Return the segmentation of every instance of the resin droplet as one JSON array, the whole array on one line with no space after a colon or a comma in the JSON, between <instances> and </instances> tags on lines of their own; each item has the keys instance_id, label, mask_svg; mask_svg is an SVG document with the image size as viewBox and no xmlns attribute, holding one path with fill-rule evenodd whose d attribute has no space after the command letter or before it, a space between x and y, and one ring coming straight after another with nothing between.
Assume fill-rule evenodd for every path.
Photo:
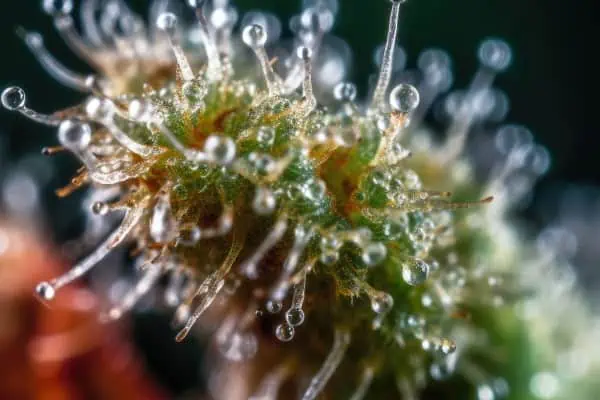
<instances>
[{"instance_id":1,"label":"resin droplet","mask_svg":"<svg viewBox=\"0 0 600 400\"><path fill-rule=\"evenodd\" d=\"M276 314L282 311L282 304L281 302L273 301L268 301L265 306L268 312L272 314Z\"/></svg>"},{"instance_id":2,"label":"resin droplet","mask_svg":"<svg viewBox=\"0 0 600 400\"><path fill-rule=\"evenodd\" d=\"M286 320L290 326L299 326L304 322L305 316L304 312L302 309L294 308L290 308L286 313Z\"/></svg>"},{"instance_id":3,"label":"resin droplet","mask_svg":"<svg viewBox=\"0 0 600 400\"><path fill-rule=\"evenodd\" d=\"M168 33L173 33L177 26L177 17L172 13L162 13L158 18L156 22L157 27L161 30Z\"/></svg>"},{"instance_id":4,"label":"resin droplet","mask_svg":"<svg viewBox=\"0 0 600 400\"><path fill-rule=\"evenodd\" d=\"M387 249L383 243L371 243L364 248L362 254L362 259L365 264L370 267L378 264L382 262L386 258L387 254Z\"/></svg>"},{"instance_id":5,"label":"resin droplet","mask_svg":"<svg viewBox=\"0 0 600 400\"><path fill-rule=\"evenodd\" d=\"M418 91L414 86L407 84L400 84L394 88L390 94L390 104L393 110L400 113L404 114L408 114L415 110L418 106L420 101L420 97Z\"/></svg>"},{"instance_id":6,"label":"resin droplet","mask_svg":"<svg viewBox=\"0 0 600 400\"><path fill-rule=\"evenodd\" d=\"M275 73L273 67L269 61L268 56L264 47L268 39L268 35L263 26L256 24L246 26L243 30L242 35L243 42L253 50L260 63L269 93L271 95L277 95L281 93L282 89L282 82L280 76Z\"/></svg>"},{"instance_id":7,"label":"resin droplet","mask_svg":"<svg viewBox=\"0 0 600 400\"><path fill-rule=\"evenodd\" d=\"M383 52L382 60L378 80L373 95L371 104L371 108L377 108L383 106L385 99L385 95L388 89L393 70L394 54L396 47L397 34L399 22L400 10L400 4L406 0L392 0L392 8L390 16L386 41Z\"/></svg>"},{"instance_id":8,"label":"resin droplet","mask_svg":"<svg viewBox=\"0 0 600 400\"><path fill-rule=\"evenodd\" d=\"M151 237L156 243L167 244L175 239L177 232L177 224L172 214L170 202L168 194L161 194L158 198L153 210L153 212L150 223L149 232Z\"/></svg>"},{"instance_id":9,"label":"resin droplet","mask_svg":"<svg viewBox=\"0 0 600 400\"><path fill-rule=\"evenodd\" d=\"M419 259L414 259L403 264L402 269L402 276L405 282L410 285L414 286L422 284L427 279L429 272L429 265L423 261Z\"/></svg>"},{"instance_id":10,"label":"resin droplet","mask_svg":"<svg viewBox=\"0 0 600 400\"><path fill-rule=\"evenodd\" d=\"M394 303L393 297L389 294L384 292L377 292L371 296L371 307L373 311L377 314L376 318L373 320L372 327L376 330L380 328L384 319L393 307Z\"/></svg>"},{"instance_id":11,"label":"resin droplet","mask_svg":"<svg viewBox=\"0 0 600 400\"><path fill-rule=\"evenodd\" d=\"M187 0L188 5L193 8L198 9L202 8L203 6L206 2L206 0Z\"/></svg>"},{"instance_id":12,"label":"resin droplet","mask_svg":"<svg viewBox=\"0 0 600 400\"><path fill-rule=\"evenodd\" d=\"M244 28L242 35L242 39L246 45L254 49L262 47L266 44L267 40L267 35L264 29L261 25L256 24L252 24Z\"/></svg>"},{"instance_id":13,"label":"resin droplet","mask_svg":"<svg viewBox=\"0 0 600 400\"><path fill-rule=\"evenodd\" d=\"M275 333L277 339L283 342L288 342L292 340L294 336L295 332L294 327L290 325L286 324L281 324L277 326Z\"/></svg>"},{"instance_id":14,"label":"resin droplet","mask_svg":"<svg viewBox=\"0 0 600 400\"><path fill-rule=\"evenodd\" d=\"M235 159L236 153L236 149L235 142L231 138L214 135L211 135L206 141L204 148L205 152L211 161L221 165L228 165Z\"/></svg>"},{"instance_id":15,"label":"resin droplet","mask_svg":"<svg viewBox=\"0 0 600 400\"><path fill-rule=\"evenodd\" d=\"M371 298L371 306L373 311L378 314L384 313L389 311L393 306L393 299L390 294L385 293L381 292Z\"/></svg>"},{"instance_id":16,"label":"resin droplet","mask_svg":"<svg viewBox=\"0 0 600 400\"><path fill-rule=\"evenodd\" d=\"M52 300L55 296L55 289L50 283L46 282L42 282L37 285L35 290L37 295L42 299L47 301Z\"/></svg>"},{"instance_id":17,"label":"resin droplet","mask_svg":"<svg viewBox=\"0 0 600 400\"><path fill-rule=\"evenodd\" d=\"M42 8L48 15L55 17L66 15L70 14L73 9L73 0L44 0Z\"/></svg>"},{"instance_id":18,"label":"resin droplet","mask_svg":"<svg viewBox=\"0 0 600 400\"><path fill-rule=\"evenodd\" d=\"M352 102L356 99L357 93L357 89L355 85L351 83L345 82L340 82L335 86L334 91L334 96L336 100L343 102Z\"/></svg>"},{"instance_id":19,"label":"resin droplet","mask_svg":"<svg viewBox=\"0 0 600 400\"><path fill-rule=\"evenodd\" d=\"M497 39L486 39L480 46L478 54L480 62L485 66L496 71L503 71L509 66L512 60L512 52L509 45L505 41Z\"/></svg>"},{"instance_id":20,"label":"resin droplet","mask_svg":"<svg viewBox=\"0 0 600 400\"><path fill-rule=\"evenodd\" d=\"M26 96L25 92L22 88L18 87L9 87L3 91L1 98L2 105L8 110L13 111L19 110L25 107L26 101Z\"/></svg>"},{"instance_id":21,"label":"resin droplet","mask_svg":"<svg viewBox=\"0 0 600 400\"><path fill-rule=\"evenodd\" d=\"M477 400L495 400L496 398L494 391L492 387L486 384L484 384L477 387Z\"/></svg>"},{"instance_id":22,"label":"resin droplet","mask_svg":"<svg viewBox=\"0 0 600 400\"><path fill-rule=\"evenodd\" d=\"M169 40L176 59L179 70L184 81L190 81L194 79L194 75L188 60L182 48L178 42L176 35L177 22L177 17L171 13L163 13L158 18L156 22L157 27L168 35Z\"/></svg>"},{"instance_id":23,"label":"resin droplet","mask_svg":"<svg viewBox=\"0 0 600 400\"><path fill-rule=\"evenodd\" d=\"M440 352L445 355L453 354L456 350L456 343L452 340L446 338L442 338L439 343L438 347Z\"/></svg>"},{"instance_id":24,"label":"resin droplet","mask_svg":"<svg viewBox=\"0 0 600 400\"><path fill-rule=\"evenodd\" d=\"M262 215L270 215L276 209L277 203L274 193L270 189L263 187L257 187L255 195L253 201L252 205L253 209L257 214Z\"/></svg>"},{"instance_id":25,"label":"resin droplet","mask_svg":"<svg viewBox=\"0 0 600 400\"><path fill-rule=\"evenodd\" d=\"M93 204L91 208L91 209L94 214L103 216L107 214L110 209L110 208L105 202L101 202L99 201L94 203Z\"/></svg>"},{"instance_id":26,"label":"resin droplet","mask_svg":"<svg viewBox=\"0 0 600 400\"><path fill-rule=\"evenodd\" d=\"M76 153L79 153L85 150L88 146L91 140L92 132L89 125L67 120L60 124L58 132L58 138L62 146Z\"/></svg>"},{"instance_id":27,"label":"resin droplet","mask_svg":"<svg viewBox=\"0 0 600 400\"><path fill-rule=\"evenodd\" d=\"M257 133L257 139L260 144L267 146L271 146L274 142L276 136L276 132L275 131L272 127L265 126L260 128L259 129Z\"/></svg>"}]
</instances>

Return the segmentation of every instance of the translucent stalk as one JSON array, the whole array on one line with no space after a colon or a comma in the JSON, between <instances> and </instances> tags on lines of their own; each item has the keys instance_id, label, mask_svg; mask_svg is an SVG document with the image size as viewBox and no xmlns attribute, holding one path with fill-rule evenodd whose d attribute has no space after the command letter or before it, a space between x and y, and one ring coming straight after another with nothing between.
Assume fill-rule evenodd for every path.
<instances>
[{"instance_id":1,"label":"translucent stalk","mask_svg":"<svg viewBox=\"0 0 600 400\"><path fill-rule=\"evenodd\" d=\"M17 32L38 61L49 74L60 83L73 89L83 92L89 92L89 88L86 82L87 77L73 72L63 65L54 57L50 54L44 45L43 38L39 33L33 32L28 32L20 27Z\"/></svg>"},{"instance_id":2,"label":"translucent stalk","mask_svg":"<svg viewBox=\"0 0 600 400\"><path fill-rule=\"evenodd\" d=\"M239 236L239 232L234 235L232 246L226 258L219 269L209 276L198 288L192 297L186 302L188 306L193 299L201 296L201 299L193 314L189 317L183 329L176 335L176 341L181 342L189 333L195 323L212 303L223 287L224 283L224 279L229 272L233 264L236 260L243 246L243 241Z\"/></svg>"},{"instance_id":3,"label":"translucent stalk","mask_svg":"<svg viewBox=\"0 0 600 400\"><path fill-rule=\"evenodd\" d=\"M159 279L162 273L162 264L150 263L143 275L136 284L134 288L125 296L120 304L110 309L110 310L107 314L108 319L115 320L121 318L122 315L132 309L144 295L148 293Z\"/></svg>"},{"instance_id":4,"label":"translucent stalk","mask_svg":"<svg viewBox=\"0 0 600 400\"><path fill-rule=\"evenodd\" d=\"M229 233L233 225L234 209L230 206L226 206L223 212L219 218L216 228L205 228L200 230L200 238L207 239L214 238L223 236Z\"/></svg>"},{"instance_id":5,"label":"translucent stalk","mask_svg":"<svg viewBox=\"0 0 600 400\"><path fill-rule=\"evenodd\" d=\"M243 42L254 51L263 72L269 95L272 96L281 95L283 84L281 79L275 72L269 61L268 56L265 49L265 45L267 41L267 34L264 28L261 25L256 24L245 27L242 36Z\"/></svg>"},{"instance_id":6,"label":"translucent stalk","mask_svg":"<svg viewBox=\"0 0 600 400\"><path fill-rule=\"evenodd\" d=\"M134 208L128 210L119 228L115 231L91 254L66 273L48 282L42 282L37 286L36 290L39 295L46 300L51 300L54 296L56 291L62 287L85 275L113 249L123 242L129 233L138 223L145 212L147 207L149 198L145 198Z\"/></svg>"},{"instance_id":7,"label":"translucent stalk","mask_svg":"<svg viewBox=\"0 0 600 400\"><path fill-rule=\"evenodd\" d=\"M468 134L474 122L476 121L473 103L475 96L490 88L497 74L487 67L481 67L475 75L463 100L462 100L458 110L452 119L451 125L447 131L447 139L443 149L444 162L447 163L455 159L463 152Z\"/></svg>"},{"instance_id":8,"label":"translucent stalk","mask_svg":"<svg viewBox=\"0 0 600 400\"><path fill-rule=\"evenodd\" d=\"M350 398L350 400L362 400L366 395L371 385L372 381L374 377L374 370L371 366L364 369L364 370L361 376L358 386Z\"/></svg>"},{"instance_id":9,"label":"translucent stalk","mask_svg":"<svg viewBox=\"0 0 600 400\"><path fill-rule=\"evenodd\" d=\"M402 1L398 0L392 0L392 8L389 23L387 37L382 60L381 67L377 83L373 95L370 107L373 109L382 108L385 102L385 95L390 83L394 58L394 53L396 46L398 25L399 25L400 8Z\"/></svg>"},{"instance_id":10,"label":"translucent stalk","mask_svg":"<svg viewBox=\"0 0 600 400\"><path fill-rule=\"evenodd\" d=\"M350 343L351 337L350 333L340 329L336 329L334 336L334 343L332 348L320 370L317 373L312 379L307 389L302 396L302 400L314 400L324 389L327 383L341 362Z\"/></svg>"},{"instance_id":11,"label":"translucent stalk","mask_svg":"<svg viewBox=\"0 0 600 400\"><path fill-rule=\"evenodd\" d=\"M135 141L131 138L122 130L117 126L111 118L105 120L104 123L107 128L113 137L124 147L133 153L146 158L157 154L163 151L151 146L144 145Z\"/></svg>"},{"instance_id":12,"label":"translucent stalk","mask_svg":"<svg viewBox=\"0 0 600 400\"><path fill-rule=\"evenodd\" d=\"M95 13L98 6L98 0L83 0L80 10L81 10L81 14L82 28L85 34L86 39L90 41L94 45L99 47L104 45L101 35L98 28L97 22L95 17Z\"/></svg>"},{"instance_id":13,"label":"translucent stalk","mask_svg":"<svg viewBox=\"0 0 600 400\"><path fill-rule=\"evenodd\" d=\"M274 289L271 293L270 298L273 301L282 301L286 296L290 283L290 278L295 271L303 252L314 233L313 229L308 230L303 227L298 227L299 231L296 231L294 243L290 252L284 263L282 272L276 284Z\"/></svg>"},{"instance_id":14,"label":"translucent stalk","mask_svg":"<svg viewBox=\"0 0 600 400\"><path fill-rule=\"evenodd\" d=\"M256 392L248 400L276 400L280 389L285 380L289 377L292 371L289 363L285 363L280 365L273 370L267 373L267 374L261 381Z\"/></svg>"},{"instance_id":15,"label":"translucent stalk","mask_svg":"<svg viewBox=\"0 0 600 400\"><path fill-rule=\"evenodd\" d=\"M125 182L138 177L149 170L151 164L143 162L139 163L136 163L129 168L122 169L118 169L108 172L102 172L103 166L102 164L98 165L94 168L91 168L86 164L89 170L89 174L92 181L99 184L106 185L113 185Z\"/></svg>"},{"instance_id":16,"label":"translucent stalk","mask_svg":"<svg viewBox=\"0 0 600 400\"><path fill-rule=\"evenodd\" d=\"M185 81L190 81L194 79L194 74L187 58L176 36L177 17L171 13L165 13L160 15L156 23L159 29L166 33L177 63L181 77Z\"/></svg>"},{"instance_id":17,"label":"translucent stalk","mask_svg":"<svg viewBox=\"0 0 600 400\"><path fill-rule=\"evenodd\" d=\"M278 219L273 227L267 236L250 258L243 263L240 268L242 272L250 279L256 279L258 276L257 266L260 261L266 254L270 250L281 240L287 228L288 223L287 216L284 215Z\"/></svg>"},{"instance_id":18,"label":"translucent stalk","mask_svg":"<svg viewBox=\"0 0 600 400\"><path fill-rule=\"evenodd\" d=\"M74 27L74 22L71 16L68 15L64 16L55 17L54 22L55 26L63 39L71 49L75 53L91 65L95 67L95 69L101 69L93 50L88 45L81 37Z\"/></svg>"},{"instance_id":19,"label":"translucent stalk","mask_svg":"<svg viewBox=\"0 0 600 400\"><path fill-rule=\"evenodd\" d=\"M304 113L307 115L314 110L317 104L317 101L314 95L313 89L312 78L312 52L309 48L305 47L300 47L298 54L301 59L303 63L304 74L303 85L303 105Z\"/></svg>"},{"instance_id":20,"label":"translucent stalk","mask_svg":"<svg viewBox=\"0 0 600 400\"><path fill-rule=\"evenodd\" d=\"M209 157L203 152L186 148L173 133L170 129L166 127L163 123L159 122L152 122L152 126L157 128L175 148L179 152L184 155L184 157L190 161L200 163L209 162Z\"/></svg>"}]
</instances>

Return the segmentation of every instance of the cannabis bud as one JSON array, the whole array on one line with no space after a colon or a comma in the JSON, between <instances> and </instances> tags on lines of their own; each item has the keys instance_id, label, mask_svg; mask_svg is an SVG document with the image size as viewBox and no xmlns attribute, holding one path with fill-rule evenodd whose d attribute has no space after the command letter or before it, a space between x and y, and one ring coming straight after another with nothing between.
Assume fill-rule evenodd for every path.
<instances>
[{"instance_id":1,"label":"cannabis bud","mask_svg":"<svg viewBox=\"0 0 600 400\"><path fill-rule=\"evenodd\" d=\"M70 47L99 72L87 77L66 69L47 50L39 33L20 32L39 62L59 81L86 94L85 103L48 116L28 108L24 90L14 86L1 95L4 107L57 129L60 147L45 150L49 155L66 149L84 163L77 176L57 194L64 196L85 185L90 186L91 218L122 212L122 223L88 256L63 275L38 285L36 292L43 300L51 301L63 287L86 274L116 246L131 245L140 276L136 285L102 317L117 320L166 277L165 297L181 329L175 340L182 341L213 306L218 308L218 329L213 335L224 361L254 365L244 398L275 399L283 384L300 393L303 400L325 394L332 399L390 398L451 397L487 400L506 398L589 398L599 386L587 377L598 371L598 344L584 346L599 329L581 321L559 323L579 317L562 302L564 289L551 275L560 268L557 240L548 242L540 255L507 218L507 212L549 166L547 151L533 142L525 128L509 124L499 129L496 143L505 157L485 181L476 177L474 161L464 152L468 135L475 124L500 122L506 112L504 95L492 87L495 76L511 64L511 48L502 39L486 39L479 48L480 67L468 89L445 95L452 83L451 61L445 52L433 48L420 54L415 81L402 80L392 88L400 51L395 41L403 0L392 0L387 41L378 56L380 71L367 101L358 101L356 86L344 80L346 61L343 43L330 34L337 11L336 1L313 0L292 20L293 41L278 41L282 26L272 14L255 12L245 15L238 33L233 34L239 14L226 0L188 1L198 22L189 24L163 1L151 2L149 24L120 1L81 1L82 34L74 26L72 1L48 0L43 6ZM449 126L442 143L426 128L425 114L441 95ZM556 360L570 353L586 359L576 372ZM215 398L230 398L217 390Z\"/></svg>"}]
</instances>

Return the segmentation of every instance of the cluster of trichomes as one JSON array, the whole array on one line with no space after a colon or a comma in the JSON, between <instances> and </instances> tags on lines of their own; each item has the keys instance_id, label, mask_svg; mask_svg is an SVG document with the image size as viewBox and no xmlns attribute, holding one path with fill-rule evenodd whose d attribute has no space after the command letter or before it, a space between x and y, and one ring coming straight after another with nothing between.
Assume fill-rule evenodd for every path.
<instances>
[{"instance_id":1,"label":"cluster of trichomes","mask_svg":"<svg viewBox=\"0 0 600 400\"><path fill-rule=\"evenodd\" d=\"M49 302L61 287L83 276L115 247L131 243L141 278L128 294L104 316L117 319L167 275L166 293L182 328L176 339L182 341L218 297L228 299L215 337L224 359L256 365L248 384L255 398L275 398L282 384L296 389L305 400L327 393L328 398L391 398L393 386L403 399L432 398L589 398L592 388L581 383L592 370L593 353L584 355L588 363L576 371L561 371L557 356L594 348L582 346L592 329L575 337L576 328L559 327L539 313L559 295L547 271L554 271L556 252L547 250L542 258L523 243L504 215L525 185L548 166L545 153L514 126L505 127L498 138L508 158L485 185L475 180L472 163L462 153L471 125L494 117L499 95L490 88L495 74L510 65L511 51L500 39L485 40L478 53L482 66L468 90L450 96L446 103L451 122L445 142L437 145L422 127L423 116L438 95L449 89L451 77L449 58L439 50L428 50L419 57L419 90L404 82L390 90L401 0L392 0L389 28L376 85L367 103L356 103L356 87L335 77L339 57L324 45L336 12L334 1L311 1L293 23L296 37L287 48L269 37L274 16L254 12L234 36L237 11L225 1L188 0L198 22L184 27L162 1L153 1L149 26L121 1L82 1L83 37L75 28L72 2L47 0L43 5L72 49L98 70L98 76L82 76L66 69L46 51L40 34L21 31L26 43L45 68L60 81L89 95L83 104L48 116L27 108L24 90L11 86L2 95L3 105L44 124L56 126L61 147L45 149L48 154L67 149L84 163L78 174L60 196L88 184L95 200L91 208L96 215L124 212L120 226L90 254L64 275L36 287L38 295ZM514 301L532 293L527 310L519 314ZM267 362L261 362L261 348L280 343ZM579 315L563 305L552 310L573 319ZM280 56L270 59L267 50L278 48ZM328 107L319 104L317 95L330 99ZM318 74L321 87L312 86ZM259 64L248 57L250 48Z\"/></svg>"}]
</instances>

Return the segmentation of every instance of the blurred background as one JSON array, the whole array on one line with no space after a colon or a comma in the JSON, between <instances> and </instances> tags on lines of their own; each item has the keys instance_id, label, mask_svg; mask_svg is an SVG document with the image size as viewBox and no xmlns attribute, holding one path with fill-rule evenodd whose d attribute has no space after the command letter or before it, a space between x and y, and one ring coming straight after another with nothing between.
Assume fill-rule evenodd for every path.
<instances>
[{"instance_id":1,"label":"blurred background","mask_svg":"<svg viewBox=\"0 0 600 400\"><path fill-rule=\"evenodd\" d=\"M540 181L531 200L519 213L533 226L540 227L562 218L583 236L580 241L589 243L584 248L579 276L591 295L600 287L596 260L600 259L595 243L600 227L600 195L594 187L600 187L600 130L597 120L600 83L596 53L600 47L600 26L594 0L580 0L576 2L519 0L411 0L403 7L399 40L408 57L408 68L414 67L420 51L431 46L447 50L453 58L456 87L465 87L477 68L476 48L484 37L495 36L505 39L513 48L514 56L511 68L500 76L496 85L506 92L511 103L507 121L523 124L530 128L538 142L547 147L552 158L551 170ZM0 216L10 214L35 222L38 235L27 239L31 245L57 247L47 253L60 266L67 262L57 246L77 237L82 229L81 193L59 200L52 192L67 183L77 167L77 162L66 155L49 159L40 155L40 148L56 144L54 132L13 114L0 109ZM75 70L84 72L90 69L73 56L55 32L50 18L40 10L40 0L3 1L0 17L0 47L3 60L0 64L0 86L19 85L26 90L30 107L42 112L51 112L77 103L82 95L64 88L45 73L16 35L15 28L21 26L44 33L46 45L56 57ZM198 393L202 380L202 347L192 340L175 345L167 314L141 308L123 330L120 341L134 343L136 356L144 360L140 367L140 379L147 379L156 397ZM375 48L382 43L386 31L389 6L388 0L340 0L340 10L333 33L349 43L353 58L349 78L358 85L360 95L367 94L368 77L376 70L373 54ZM269 10L286 21L299 10L301 0L235 0L241 13L255 9ZM32 267L31 254L22 254L10 264ZM15 234L28 228L0 222L0 228ZM131 0L130 4L142 10L147 2ZM25 285L19 295L23 300L31 293ZM290 34L284 21L284 36ZM0 234L0 255L4 251ZM41 276L52 273L43 269ZM7 296L0 298L6 304Z\"/></svg>"}]
</instances>

